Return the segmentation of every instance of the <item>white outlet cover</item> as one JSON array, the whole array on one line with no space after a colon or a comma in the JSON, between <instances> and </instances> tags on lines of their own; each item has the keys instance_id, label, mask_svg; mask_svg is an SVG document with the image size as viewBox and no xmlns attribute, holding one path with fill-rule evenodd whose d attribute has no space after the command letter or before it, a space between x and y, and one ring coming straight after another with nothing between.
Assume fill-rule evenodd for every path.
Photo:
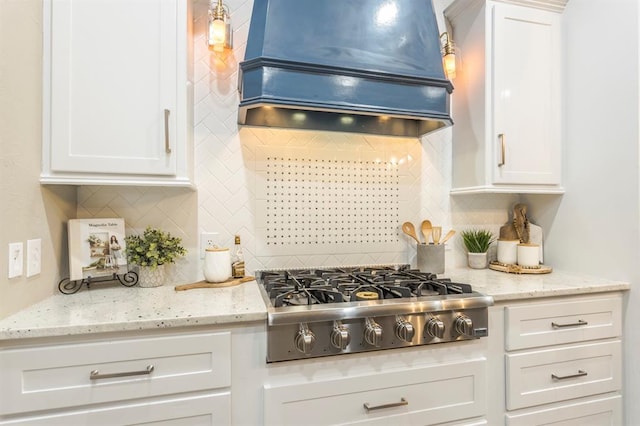
<instances>
[{"instance_id":1,"label":"white outlet cover","mask_svg":"<svg viewBox=\"0 0 640 426\"><path fill-rule=\"evenodd\" d=\"M30 240L27 240L27 269L26 276L30 277L41 273L41 263L42 259L41 250L41 239L34 239Z\"/></svg>"},{"instance_id":2,"label":"white outlet cover","mask_svg":"<svg viewBox=\"0 0 640 426\"><path fill-rule=\"evenodd\" d=\"M13 278L21 276L23 273L23 242L19 242L15 243L9 243L8 264L8 278Z\"/></svg>"}]
</instances>

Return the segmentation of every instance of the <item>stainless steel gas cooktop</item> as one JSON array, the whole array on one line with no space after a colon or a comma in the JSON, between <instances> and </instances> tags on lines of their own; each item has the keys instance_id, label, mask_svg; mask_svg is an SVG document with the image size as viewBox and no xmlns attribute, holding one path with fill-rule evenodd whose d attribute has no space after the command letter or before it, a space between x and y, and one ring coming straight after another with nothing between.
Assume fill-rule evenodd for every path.
<instances>
[{"instance_id":1,"label":"stainless steel gas cooktop","mask_svg":"<svg viewBox=\"0 0 640 426\"><path fill-rule=\"evenodd\" d=\"M385 265L255 271L268 308L268 346L267 361L271 362L413 346L476 339L488 335L488 307L493 304L493 298L473 291L470 284L453 282L430 273L412 269L407 265Z\"/></svg>"}]
</instances>

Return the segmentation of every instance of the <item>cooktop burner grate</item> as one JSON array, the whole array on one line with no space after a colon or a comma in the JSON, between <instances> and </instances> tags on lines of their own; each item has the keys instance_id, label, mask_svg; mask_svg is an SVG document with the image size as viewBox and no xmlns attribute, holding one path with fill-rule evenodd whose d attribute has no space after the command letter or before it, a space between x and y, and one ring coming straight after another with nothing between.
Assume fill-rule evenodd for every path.
<instances>
[{"instance_id":1,"label":"cooktop burner grate","mask_svg":"<svg viewBox=\"0 0 640 426\"><path fill-rule=\"evenodd\" d=\"M347 267L270 271L260 271L258 277L268 294L273 306L277 307L303 305L308 305L379 299L398 299L442 295L472 293L472 288L469 284L454 283L445 278L439 278L434 274L411 269L408 265L396 265L392 266Z\"/></svg>"}]
</instances>

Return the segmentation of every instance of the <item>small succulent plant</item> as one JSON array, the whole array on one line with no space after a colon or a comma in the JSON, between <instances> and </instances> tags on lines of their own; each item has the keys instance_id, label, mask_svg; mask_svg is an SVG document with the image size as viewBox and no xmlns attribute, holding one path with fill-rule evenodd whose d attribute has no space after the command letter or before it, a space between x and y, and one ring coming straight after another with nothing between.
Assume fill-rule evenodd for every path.
<instances>
[{"instance_id":1,"label":"small succulent plant","mask_svg":"<svg viewBox=\"0 0 640 426\"><path fill-rule=\"evenodd\" d=\"M495 236L491 231L483 229L476 230L465 230L461 233L463 240L465 246L468 252L473 253L482 253L487 252L492 242L495 241Z\"/></svg>"}]
</instances>

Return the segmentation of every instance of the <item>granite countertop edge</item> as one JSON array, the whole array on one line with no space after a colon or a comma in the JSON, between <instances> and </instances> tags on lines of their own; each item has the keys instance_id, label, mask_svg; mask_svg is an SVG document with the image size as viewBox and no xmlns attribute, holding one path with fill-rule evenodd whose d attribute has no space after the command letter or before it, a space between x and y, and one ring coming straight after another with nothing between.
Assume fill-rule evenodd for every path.
<instances>
[{"instance_id":1,"label":"granite countertop edge","mask_svg":"<svg viewBox=\"0 0 640 426\"><path fill-rule=\"evenodd\" d=\"M142 331L212 325L222 326L267 320L267 310L256 281L251 281L234 287L194 289L185 291L175 291L173 284L155 288L125 287L120 286L83 288L77 293L69 295L57 294L0 321L0 341L18 339L87 335L100 333Z\"/></svg>"},{"instance_id":2,"label":"granite countertop edge","mask_svg":"<svg viewBox=\"0 0 640 426\"><path fill-rule=\"evenodd\" d=\"M121 287L84 289L73 295L57 294L0 321L0 341L18 339L88 335L97 333L140 331L209 325L225 326L267 320L267 309L257 283L253 281L235 287L178 291L169 285L153 289L129 288ZM445 271L445 275L454 281L470 283L476 291L493 297L495 302L523 300L550 297L592 294L630 290L630 283L555 271L551 274L531 275L506 274L498 271L460 268Z\"/></svg>"}]
</instances>

